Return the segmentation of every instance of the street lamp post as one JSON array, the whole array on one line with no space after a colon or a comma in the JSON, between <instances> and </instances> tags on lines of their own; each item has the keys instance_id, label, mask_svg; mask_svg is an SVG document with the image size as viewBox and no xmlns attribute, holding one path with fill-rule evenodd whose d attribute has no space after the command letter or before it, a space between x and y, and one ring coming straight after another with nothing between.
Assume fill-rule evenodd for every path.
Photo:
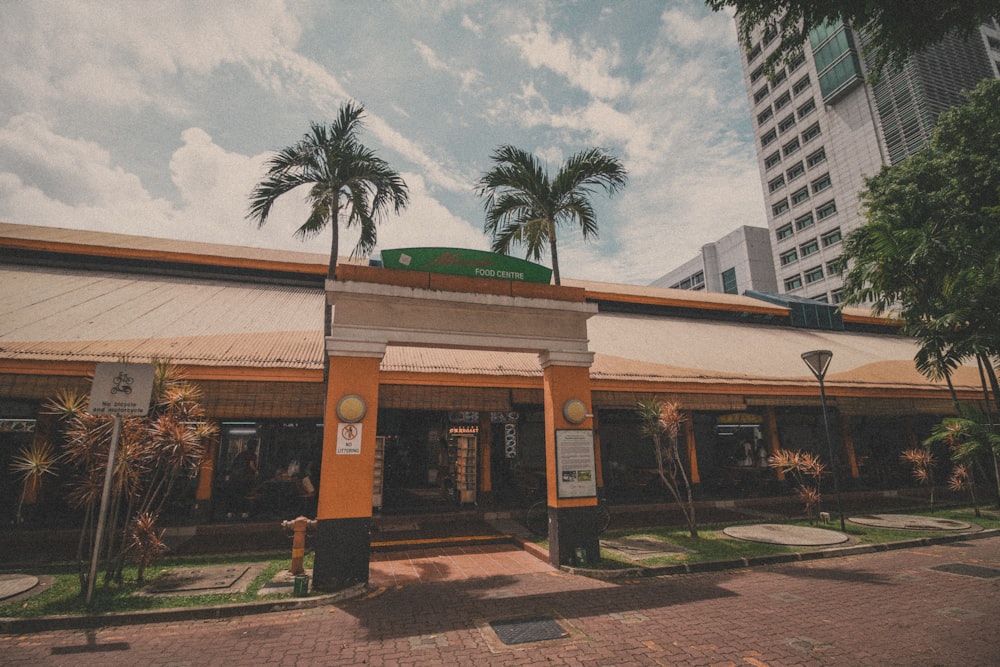
<instances>
[{"instance_id":1,"label":"street lamp post","mask_svg":"<svg viewBox=\"0 0 1000 667\"><path fill-rule=\"evenodd\" d=\"M801 357L819 382L823 419L830 460L838 512L842 531L846 532L845 520L841 502L838 477L837 461L830 434L825 395L824 378L833 356L832 352L828 350L814 350L802 354Z\"/></svg>"}]
</instances>

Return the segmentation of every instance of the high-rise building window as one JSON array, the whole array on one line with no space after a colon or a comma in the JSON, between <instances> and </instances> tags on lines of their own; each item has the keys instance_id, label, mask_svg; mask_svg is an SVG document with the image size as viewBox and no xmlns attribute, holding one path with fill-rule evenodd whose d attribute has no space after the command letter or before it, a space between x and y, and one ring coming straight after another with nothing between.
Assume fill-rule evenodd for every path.
<instances>
[{"instance_id":1,"label":"high-rise building window","mask_svg":"<svg viewBox=\"0 0 1000 667\"><path fill-rule=\"evenodd\" d=\"M785 144L782 149L783 155L787 157L789 155L794 153L799 150L800 144L798 136Z\"/></svg>"},{"instance_id":2,"label":"high-rise building window","mask_svg":"<svg viewBox=\"0 0 1000 667\"><path fill-rule=\"evenodd\" d=\"M823 279L824 275L823 268L822 266L817 266L810 269L805 272L805 282L808 284L816 282Z\"/></svg>"},{"instance_id":3,"label":"high-rise building window","mask_svg":"<svg viewBox=\"0 0 1000 667\"><path fill-rule=\"evenodd\" d=\"M842 235L839 227L822 235L821 239L824 247L829 247L842 241Z\"/></svg>"},{"instance_id":4,"label":"high-rise building window","mask_svg":"<svg viewBox=\"0 0 1000 667\"><path fill-rule=\"evenodd\" d=\"M751 73L750 77L751 83L755 83L762 76L764 71L763 66L759 66Z\"/></svg>"},{"instance_id":5,"label":"high-rise building window","mask_svg":"<svg viewBox=\"0 0 1000 667\"><path fill-rule=\"evenodd\" d=\"M775 110L779 110L784 107L788 105L791 101L791 94L787 91L775 100L774 105Z\"/></svg>"},{"instance_id":6,"label":"high-rise building window","mask_svg":"<svg viewBox=\"0 0 1000 667\"><path fill-rule=\"evenodd\" d=\"M832 182L829 173L827 173L812 182L811 186L813 193L818 193L832 186Z\"/></svg>"},{"instance_id":7,"label":"high-rise building window","mask_svg":"<svg viewBox=\"0 0 1000 667\"><path fill-rule=\"evenodd\" d=\"M769 193L770 191L772 193L785 187L784 175L780 175L768 182Z\"/></svg>"},{"instance_id":8,"label":"high-rise building window","mask_svg":"<svg viewBox=\"0 0 1000 667\"><path fill-rule=\"evenodd\" d=\"M783 69L776 71L771 80L772 84L772 88L777 85L785 81L787 77L787 72Z\"/></svg>"},{"instance_id":9,"label":"high-rise building window","mask_svg":"<svg viewBox=\"0 0 1000 667\"><path fill-rule=\"evenodd\" d=\"M837 304L841 303L842 299L842 289L838 289L831 292L831 301L833 304Z\"/></svg>"},{"instance_id":10,"label":"high-rise building window","mask_svg":"<svg viewBox=\"0 0 1000 667\"><path fill-rule=\"evenodd\" d=\"M754 93L754 103L758 104L764 99L768 96L768 87L765 83L765 85Z\"/></svg>"},{"instance_id":11,"label":"high-rise building window","mask_svg":"<svg viewBox=\"0 0 1000 667\"><path fill-rule=\"evenodd\" d=\"M805 173L805 168L800 160L788 169L786 173L789 181L791 181L801 176Z\"/></svg>"},{"instance_id":12,"label":"high-rise building window","mask_svg":"<svg viewBox=\"0 0 1000 667\"><path fill-rule=\"evenodd\" d=\"M814 219L812 213L808 213L794 220L796 230L800 231L810 227L814 224Z\"/></svg>"},{"instance_id":13,"label":"high-rise building window","mask_svg":"<svg viewBox=\"0 0 1000 667\"><path fill-rule=\"evenodd\" d=\"M811 87L811 82L810 77L806 75L794 83L792 87L792 90L795 95L797 95L801 93L805 90Z\"/></svg>"},{"instance_id":14,"label":"high-rise building window","mask_svg":"<svg viewBox=\"0 0 1000 667\"><path fill-rule=\"evenodd\" d=\"M731 268L721 273L723 288L723 292L729 294L739 294L737 283L735 268Z\"/></svg>"},{"instance_id":15,"label":"high-rise building window","mask_svg":"<svg viewBox=\"0 0 1000 667\"><path fill-rule=\"evenodd\" d=\"M761 146L765 147L777 139L777 134L776 129L772 129L761 137Z\"/></svg>"},{"instance_id":16,"label":"high-rise building window","mask_svg":"<svg viewBox=\"0 0 1000 667\"><path fill-rule=\"evenodd\" d=\"M835 201L830 201L816 209L816 217L821 220L834 215L837 211Z\"/></svg>"},{"instance_id":17,"label":"high-rise building window","mask_svg":"<svg viewBox=\"0 0 1000 667\"><path fill-rule=\"evenodd\" d=\"M806 257L814 254L819 251L818 241L815 238L799 246L800 257Z\"/></svg>"},{"instance_id":18,"label":"high-rise building window","mask_svg":"<svg viewBox=\"0 0 1000 667\"><path fill-rule=\"evenodd\" d=\"M816 106L815 101L812 97L806 102L798 107L797 111L797 115L799 119L801 119L810 114L816 110Z\"/></svg>"},{"instance_id":19,"label":"high-rise building window","mask_svg":"<svg viewBox=\"0 0 1000 667\"><path fill-rule=\"evenodd\" d=\"M802 287L802 281L801 276L797 274L797 275L791 277L784 280L784 287L786 292L793 291Z\"/></svg>"},{"instance_id":20,"label":"high-rise building window","mask_svg":"<svg viewBox=\"0 0 1000 667\"><path fill-rule=\"evenodd\" d=\"M792 249L782 254L779 257L781 266L786 266L792 264L798 260L798 255L796 249Z\"/></svg>"},{"instance_id":21,"label":"high-rise building window","mask_svg":"<svg viewBox=\"0 0 1000 667\"><path fill-rule=\"evenodd\" d=\"M844 263L841 257L837 257L832 260L826 263L827 275L835 275L840 274L843 268Z\"/></svg>"},{"instance_id":22,"label":"high-rise building window","mask_svg":"<svg viewBox=\"0 0 1000 667\"><path fill-rule=\"evenodd\" d=\"M783 133L794 127L796 122L794 114L790 114L780 121L778 125L779 132Z\"/></svg>"},{"instance_id":23,"label":"high-rise building window","mask_svg":"<svg viewBox=\"0 0 1000 667\"><path fill-rule=\"evenodd\" d=\"M770 106L764 109L764 110L757 114L757 121L759 125L764 123L773 117L773 111Z\"/></svg>"},{"instance_id":24,"label":"high-rise building window","mask_svg":"<svg viewBox=\"0 0 1000 667\"><path fill-rule=\"evenodd\" d=\"M805 201L809 199L809 191L807 187L804 187L792 193L790 197L792 206L798 205Z\"/></svg>"},{"instance_id":25,"label":"high-rise building window","mask_svg":"<svg viewBox=\"0 0 1000 667\"><path fill-rule=\"evenodd\" d=\"M770 169L779 164L781 160L780 153L777 151L766 157L764 161L765 169Z\"/></svg>"},{"instance_id":26,"label":"high-rise building window","mask_svg":"<svg viewBox=\"0 0 1000 667\"><path fill-rule=\"evenodd\" d=\"M825 161L826 157L825 148L820 148L820 149L807 156L806 161L807 165L811 168Z\"/></svg>"},{"instance_id":27,"label":"high-rise building window","mask_svg":"<svg viewBox=\"0 0 1000 667\"><path fill-rule=\"evenodd\" d=\"M816 137L820 136L821 132L820 127L818 123L814 123L814 124L805 130L802 134L802 139L804 143L807 143Z\"/></svg>"},{"instance_id":28,"label":"high-rise building window","mask_svg":"<svg viewBox=\"0 0 1000 667\"><path fill-rule=\"evenodd\" d=\"M790 72L795 70L803 64L804 64L806 59L803 51L800 50L796 55L792 57L788 64L788 68Z\"/></svg>"},{"instance_id":29,"label":"high-rise building window","mask_svg":"<svg viewBox=\"0 0 1000 667\"><path fill-rule=\"evenodd\" d=\"M784 240L793 236L793 228L791 222L777 229L775 233L776 237L778 241Z\"/></svg>"},{"instance_id":30,"label":"high-rise building window","mask_svg":"<svg viewBox=\"0 0 1000 667\"><path fill-rule=\"evenodd\" d=\"M750 62L754 60L763 51L760 43L754 45L751 49L747 54L747 61Z\"/></svg>"},{"instance_id":31,"label":"high-rise building window","mask_svg":"<svg viewBox=\"0 0 1000 667\"><path fill-rule=\"evenodd\" d=\"M772 212L774 216L778 216L788 211L790 207L787 199L783 199L772 205Z\"/></svg>"}]
</instances>

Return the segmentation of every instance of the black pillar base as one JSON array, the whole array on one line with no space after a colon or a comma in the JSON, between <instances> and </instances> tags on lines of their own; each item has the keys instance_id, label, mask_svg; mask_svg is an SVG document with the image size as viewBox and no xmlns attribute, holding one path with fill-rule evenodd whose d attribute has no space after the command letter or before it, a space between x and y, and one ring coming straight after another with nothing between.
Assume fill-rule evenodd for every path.
<instances>
[{"instance_id":1,"label":"black pillar base","mask_svg":"<svg viewBox=\"0 0 1000 667\"><path fill-rule=\"evenodd\" d=\"M552 565L582 565L595 562L600 558L599 537L597 523L597 506L557 508L549 507L549 560Z\"/></svg>"},{"instance_id":2,"label":"black pillar base","mask_svg":"<svg viewBox=\"0 0 1000 667\"><path fill-rule=\"evenodd\" d=\"M369 578L371 517L345 519L326 519L317 521L315 542L315 556L313 572L313 589L330 592L341 590L360 583L367 583Z\"/></svg>"}]
</instances>

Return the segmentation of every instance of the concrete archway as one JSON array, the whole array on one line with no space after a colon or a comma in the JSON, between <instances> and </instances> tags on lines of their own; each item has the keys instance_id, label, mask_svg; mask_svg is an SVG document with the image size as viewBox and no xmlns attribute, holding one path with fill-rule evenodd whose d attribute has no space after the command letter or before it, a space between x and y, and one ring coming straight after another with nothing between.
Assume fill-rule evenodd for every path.
<instances>
[{"instance_id":1,"label":"concrete archway","mask_svg":"<svg viewBox=\"0 0 1000 667\"><path fill-rule=\"evenodd\" d=\"M343 265L337 268L337 280L326 282L327 301L333 308L332 324L325 341L330 366L326 404L323 455L318 502L314 586L320 590L336 590L368 580L380 363L389 345L535 352L543 369L547 490L550 519L550 560L553 564L568 563L581 548L590 560L600 555L596 523L596 462L590 476L559 475L558 451L573 453L577 459L595 461L589 371L594 355L588 350L587 321L598 309L585 301L583 289Z\"/></svg>"}]
</instances>

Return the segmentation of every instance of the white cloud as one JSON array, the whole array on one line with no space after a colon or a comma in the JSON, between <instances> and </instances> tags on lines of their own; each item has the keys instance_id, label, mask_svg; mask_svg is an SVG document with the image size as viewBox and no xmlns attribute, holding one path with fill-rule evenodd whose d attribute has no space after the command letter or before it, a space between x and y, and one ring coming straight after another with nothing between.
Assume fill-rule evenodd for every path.
<instances>
[{"instance_id":1,"label":"white cloud","mask_svg":"<svg viewBox=\"0 0 1000 667\"><path fill-rule=\"evenodd\" d=\"M546 68L566 78L571 84L600 99L615 99L628 90L625 81L612 75L611 71L621 62L616 45L609 49L587 41L576 43L567 38L553 36L551 26L540 21L532 31L509 36L507 40L519 49L523 58L534 68Z\"/></svg>"}]
</instances>

